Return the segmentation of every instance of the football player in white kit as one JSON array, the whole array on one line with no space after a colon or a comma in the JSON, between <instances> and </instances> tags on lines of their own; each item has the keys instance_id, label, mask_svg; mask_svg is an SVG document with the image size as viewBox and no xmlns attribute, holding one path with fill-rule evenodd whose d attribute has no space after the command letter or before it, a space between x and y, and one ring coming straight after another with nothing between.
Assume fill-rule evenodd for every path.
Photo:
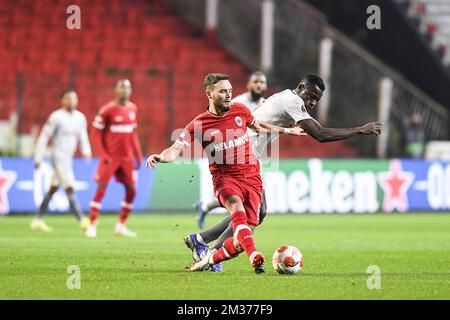
<instances>
[{"instance_id":1,"label":"football player in white kit","mask_svg":"<svg viewBox=\"0 0 450 320\"><path fill-rule=\"evenodd\" d=\"M251 112L255 111L258 107L262 105L265 100L264 95L267 90L267 79L265 75L262 71L253 71L249 77L247 84L247 92L241 94L232 99L232 102L236 102L244 104Z\"/></svg>"},{"instance_id":2,"label":"football player in white kit","mask_svg":"<svg viewBox=\"0 0 450 320\"><path fill-rule=\"evenodd\" d=\"M72 161L79 141L82 155L86 158L91 158L91 150L87 130L87 123L86 118L80 111L76 110L78 103L78 98L76 92L71 89L66 89L60 95L60 102L61 108L51 113L42 130L37 142L34 160L34 165L37 170L40 166L49 140L52 139L52 145L50 151L50 157L53 168L53 172L50 189L45 196L36 215L31 224L31 229L49 232L54 231L42 220L43 214L47 211L50 200L59 187L64 188L70 205L70 209L75 215L82 228L86 228L89 223L89 219L85 218L74 195L74 189L75 179Z\"/></svg>"},{"instance_id":3,"label":"football player in white kit","mask_svg":"<svg viewBox=\"0 0 450 320\"><path fill-rule=\"evenodd\" d=\"M265 74L261 71L255 71L250 74L248 79L247 86L247 92L241 94L233 98L231 102L236 102L244 104L251 112L253 112L264 103L265 99L264 96L267 90L267 79ZM198 216L198 224L201 229L204 229L205 219L207 213L216 208L221 207L218 201L213 194L210 201L205 201L199 200L196 204L196 208ZM208 167L208 162L205 160L205 166ZM209 174L209 170L203 171L207 174ZM204 181L211 181L210 177ZM211 187L211 193L212 191L212 185Z\"/></svg>"},{"instance_id":4,"label":"football player in white kit","mask_svg":"<svg viewBox=\"0 0 450 320\"><path fill-rule=\"evenodd\" d=\"M322 80L318 75L310 74L303 78L295 89L287 89L271 96L258 108L252 113L256 120L287 128L295 126L299 126L308 134L319 142L328 142L346 139L360 135L379 135L381 131L382 122L371 122L359 127L349 128L327 128L323 127L314 119L309 115L308 110L313 110L322 96L325 86ZM196 233L186 236L184 240L187 246L191 249L194 260L198 260L208 249L207 244L212 241L217 240L213 248L217 249L221 247L224 240L232 234L232 229L230 226L231 221L228 217L215 226L200 233ZM253 133L249 135L252 140L252 144L255 155L259 158L264 154L268 144L278 137ZM260 217L259 224L264 220L266 206L265 203L261 203ZM212 271L221 271L221 267L218 263ZM266 199L263 197L262 202Z\"/></svg>"}]
</instances>

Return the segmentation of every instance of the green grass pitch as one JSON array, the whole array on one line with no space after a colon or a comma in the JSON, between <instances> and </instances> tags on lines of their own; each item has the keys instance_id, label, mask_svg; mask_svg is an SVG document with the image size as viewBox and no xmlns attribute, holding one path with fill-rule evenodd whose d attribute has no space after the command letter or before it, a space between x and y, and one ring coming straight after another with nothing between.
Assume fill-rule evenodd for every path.
<instances>
[{"instance_id":1,"label":"green grass pitch","mask_svg":"<svg viewBox=\"0 0 450 320\"><path fill-rule=\"evenodd\" d=\"M182 240L183 236L197 230L195 214L134 214L129 220L129 228L140 233L136 240L112 237L112 229L117 219L117 215L101 215L97 239L86 239L72 216L48 216L46 222L56 229L51 235L29 230L30 216L0 216L0 299L450 299L450 214L420 214L326 215L269 215L264 223L255 233L256 246L266 255L266 274L255 275L245 254L223 264L225 273L200 272L190 274L183 269L191 263L191 257ZM305 263L300 274L293 276L277 275L270 264L274 249L282 245L295 245L303 252ZM66 283L71 274L66 271L69 265L78 265L81 273L81 288L69 290ZM380 282L382 288L369 290L367 267L377 265L381 271ZM206 225L210 226L224 216L208 216Z\"/></svg>"}]
</instances>

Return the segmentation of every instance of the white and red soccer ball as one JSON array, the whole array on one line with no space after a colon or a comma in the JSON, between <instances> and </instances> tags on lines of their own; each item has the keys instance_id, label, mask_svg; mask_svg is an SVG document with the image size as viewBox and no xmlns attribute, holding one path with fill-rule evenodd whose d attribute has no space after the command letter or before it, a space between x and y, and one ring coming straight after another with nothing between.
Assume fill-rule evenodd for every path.
<instances>
[{"instance_id":1,"label":"white and red soccer ball","mask_svg":"<svg viewBox=\"0 0 450 320\"><path fill-rule=\"evenodd\" d=\"M299 273L302 268L303 264L303 257L299 249L293 246L280 246L275 252L272 259L272 264L275 270L280 274L294 274Z\"/></svg>"}]
</instances>

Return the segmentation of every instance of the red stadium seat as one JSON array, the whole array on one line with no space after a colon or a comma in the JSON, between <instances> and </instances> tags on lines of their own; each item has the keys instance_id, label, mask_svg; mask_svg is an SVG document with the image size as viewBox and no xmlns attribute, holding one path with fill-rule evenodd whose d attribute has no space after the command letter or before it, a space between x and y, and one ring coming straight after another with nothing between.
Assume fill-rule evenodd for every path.
<instances>
[{"instance_id":1,"label":"red stadium seat","mask_svg":"<svg viewBox=\"0 0 450 320\"><path fill-rule=\"evenodd\" d=\"M23 105L24 114L21 119L20 132L29 132L34 124L41 125L51 111L56 107L58 94L64 87L73 86L78 90L81 109L91 122L100 107L113 98L113 86L119 78L128 78L132 81L133 93L132 99L139 107L139 132L145 150L158 151L167 146L173 129L183 127L196 115L204 110L208 103L202 88L205 73L221 69L232 77L235 95L244 90L248 70L233 58L219 45L207 37L200 37L196 29L174 14L162 0L135 0L131 1L115 0L79 0L74 3L82 7L81 22L82 30L68 30L65 26L67 16L65 9L74 2L69 0L54 0L48 5L49 0L0 1L0 79L10 84L0 90L0 105L12 110L15 106L17 97L15 82L17 74L21 72L24 78ZM283 148L283 156L298 156L301 149L301 156L326 155L329 149L314 141L301 141L308 147L296 148L288 138L284 143L292 148ZM353 152L343 143L336 143L333 154L349 155ZM2 107L1 118L8 112Z\"/></svg>"}]
</instances>

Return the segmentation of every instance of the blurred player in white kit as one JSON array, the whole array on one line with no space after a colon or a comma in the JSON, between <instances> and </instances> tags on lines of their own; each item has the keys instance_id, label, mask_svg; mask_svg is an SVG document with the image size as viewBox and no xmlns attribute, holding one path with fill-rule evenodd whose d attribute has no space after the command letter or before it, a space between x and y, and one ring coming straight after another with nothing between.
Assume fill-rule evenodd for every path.
<instances>
[{"instance_id":1,"label":"blurred player in white kit","mask_svg":"<svg viewBox=\"0 0 450 320\"><path fill-rule=\"evenodd\" d=\"M84 158L90 159L92 154L87 131L87 123L86 118L80 111L76 110L78 103L78 97L76 92L71 89L66 89L60 95L60 108L51 113L42 130L37 142L34 160L34 167L39 170L49 140L52 140L50 155L53 171L50 189L45 196L31 224L31 229L47 232L54 231L43 220L44 213L48 210L49 202L60 186L65 190L71 210L75 215L82 229L86 228L89 224L89 219L85 217L75 197L74 192L75 177L73 170L73 157L79 142L81 152Z\"/></svg>"}]
</instances>

